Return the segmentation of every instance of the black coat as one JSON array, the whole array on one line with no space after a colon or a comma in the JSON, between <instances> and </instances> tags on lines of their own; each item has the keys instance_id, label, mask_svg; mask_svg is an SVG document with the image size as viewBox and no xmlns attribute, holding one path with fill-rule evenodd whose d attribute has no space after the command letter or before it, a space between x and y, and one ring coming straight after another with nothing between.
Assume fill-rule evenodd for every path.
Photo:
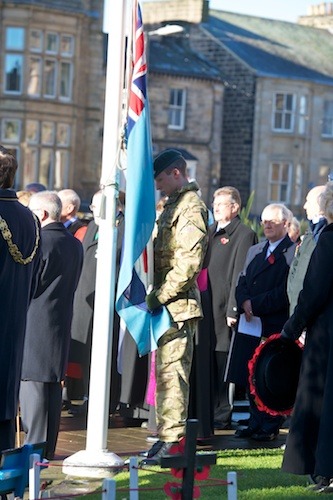
<instances>
[{"instance_id":1,"label":"black coat","mask_svg":"<svg viewBox=\"0 0 333 500\"><path fill-rule=\"evenodd\" d=\"M60 222L53 222L42 228L42 267L37 289L31 302L28 312L22 371L22 380L29 380L41 382L58 382L64 379L65 371L67 365L73 307L73 300L82 266L83 255L81 242L74 238Z\"/></svg>"},{"instance_id":2,"label":"black coat","mask_svg":"<svg viewBox=\"0 0 333 500\"><path fill-rule=\"evenodd\" d=\"M88 227L82 243L84 254L83 266L76 292L75 293L73 311L73 318L71 330L71 335L73 339L84 344L91 341L91 336L93 324L93 317L95 294L97 258L98 232L98 227L93 220L88 225Z\"/></svg>"},{"instance_id":3,"label":"black coat","mask_svg":"<svg viewBox=\"0 0 333 500\"><path fill-rule=\"evenodd\" d=\"M7 243L1 234L0 237L0 294L1 298L0 309L1 318L0 341L0 421L12 419L16 416L21 370L27 311L32 294L35 287L40 260L40 244L37 249L36 255L32 262L24 265L14 261L9 252ZM12 235L12 240L17 246L25 259L30 255L36 243L36 223L31 211L25 207L17 200L16 195L13 191L0 189L0 216L5 220ZM40 232L39 222L37 222L38 232Z\"/></svg>"},{"instance_id":4,"label":"black coat","mask_svg":"<svg viewBox=\"0 0 333 500\"><path fill-rule=\"evenodd\" d=\"M216 342L216 350L228 352L230 344L230 329L227 324L226 318L231 317L237 319L237 307L235 295L235 291L239 275L244 266L246 255L249 248L253 245L257 243L257 237L255 233L241 222L239 217L237 216L223 229L216 232L217 223L213 224L209 230L209 235L210 259L208 268L209 278L212 294L212 304Z\"/></svg>"},{"instance_id":5,"label":"black coat","mask_svg":"<svg viewBox=\"0 0 333 500\"><path fill-rule=\"evenodd\" d=\"M298 389L283 461L283 470L297 474L315 474L333 478L333 438L332 427L333 405L333 268L332 264L333 246L333 224L329 224L320 235L317 245L311 257L301 293L294 313L283 328L289 335L297 338L306 326L307 331Z\"/></svg>"},{"instance_id":6,"label":"black coat","mask_svg":"<svg viewBox=\"0 0 333 500\"><path fill-rule=\"evenodd\" d=\"M295 251L295 245L290 239L287 234L273 252L274 259L274 263L270 263L266 258L268 242L262 242L250 248L246 260L244 273L242 271L236 290L236 299L239 310L243 313L242 305L247 298L251 300L253 315L261 318L262 324L262 334L266 337L272 334L280 332L285 322L289 316L289 303L287 293L287 278L289 270Z\"/></svg>"}]
</instances>

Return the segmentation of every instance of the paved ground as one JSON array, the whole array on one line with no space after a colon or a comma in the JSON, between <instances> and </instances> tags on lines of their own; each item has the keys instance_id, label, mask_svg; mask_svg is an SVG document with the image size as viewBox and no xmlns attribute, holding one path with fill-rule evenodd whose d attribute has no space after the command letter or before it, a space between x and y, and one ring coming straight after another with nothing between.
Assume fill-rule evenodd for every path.
<instances>
[{"instance_id":1,"label":"paved ground","mask_svg":"<svg viewBox=\"0 0 333 500\"><path fill-rule=\"evenodd\" d=\"M55 497L60 495L84 493L98 489L101 485L101 479L78 478L71 476L66 476L62 471L62 462L64 458L68 457L81 450L85 450L86 438L86 418L82 416L71 416L66 412L62 412L61 425L57 446L55 460L50 462L50 467L42 472L41 476L43 485L50 482L42 496ZM152 445L146 442L147 430L141 427L141 421L135 420L129 420L125 421L118 416L110 420L108 432L108 450L124 459L138 454L138 452L149 448ZM223 431L215 431L215 435L204 443L198 444L198 449L205 450L246 449L262 448L263 444L247 439L239 439L234 437L235 430L227 430ZM275 441L265 444L266 448L274 448L281 447L285 442L288 429L283 429ZM234 413L235 420L246 417L247 413Z\"/></svg>"}]
</instances>

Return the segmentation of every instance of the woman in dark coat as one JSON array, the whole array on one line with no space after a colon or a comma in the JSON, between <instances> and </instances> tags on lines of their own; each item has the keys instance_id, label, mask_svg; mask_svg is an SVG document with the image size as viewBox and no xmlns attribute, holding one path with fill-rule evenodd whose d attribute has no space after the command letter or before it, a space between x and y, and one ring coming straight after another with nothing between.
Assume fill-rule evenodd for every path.
<instances>
[{"instance_id":1,"label":"woman in dark coat","mask_svg":"<svg viewBox=\"0 0 333 500\"><path fill-rule=\"evenodd\" d=\"M298 389L282 467L284 471L300 475L307 474L314 476L320 476L319 483L315 487L319 492L329 488L333 490L329 485L333 478L333 439L332 426L333 404L333 268L332 264L333 246L333 183L329 182L321 196L320 205L328 221L328 225L323 231L319 238L317 245L312 255L295 311L284 327L282 336L297 339L305 328L307 332Z\"/></svg>"}]
</instances>

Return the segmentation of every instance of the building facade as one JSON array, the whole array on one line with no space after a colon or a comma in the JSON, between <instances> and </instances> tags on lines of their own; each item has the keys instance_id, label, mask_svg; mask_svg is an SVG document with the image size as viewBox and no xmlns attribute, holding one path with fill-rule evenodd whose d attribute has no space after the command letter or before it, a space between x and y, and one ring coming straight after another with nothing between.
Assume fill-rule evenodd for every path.
<instances>
[{"instance_id":1,"label":"building facade","mask_svg":"<svg viewBox=\"0 0 333 500\"><path fill-rule=\"evenodd\" d=\"M77 0L19 1L0 1L0 46L2 50L0 61L0 71L2 82L0 89L0 135L2 144L15 152L20 166L15 187L21 189L28 183L37 181L52 189L72 187L84 197L90 197L98 186L100 174L105 82L104 41L102 30L102 1Z\"/></svg>"}]
</instances>

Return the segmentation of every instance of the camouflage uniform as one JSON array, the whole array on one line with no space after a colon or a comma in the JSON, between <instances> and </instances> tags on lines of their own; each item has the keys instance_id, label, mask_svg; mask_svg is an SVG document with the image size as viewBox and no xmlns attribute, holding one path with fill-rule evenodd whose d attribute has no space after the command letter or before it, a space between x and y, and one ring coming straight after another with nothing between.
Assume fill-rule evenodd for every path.
<instances>
[{"instance_id":1,"label":"camouflage uniform","mask_svg":"<svg viewBox=\"0 0 333 500\"><path fill-rule=\"evenodd\" d=\"M208 218L207 208L197 194L198 186L195 182L191 182L172 194L166 203L164 210L158 221L158 232L155 242L155 259L154 294L159 303L166 306L171 316L173 323L172 327L160 338L156 360L156 410L159 436L160 440L168 442L177 441L184 433L188 405L189 389L189 377L192 363L193 345L193 338L198 319L202 317L200 294L196 283L196 279L200 271L207 246L208 238L207 234Z\"/></svg>"}]
</instances>

